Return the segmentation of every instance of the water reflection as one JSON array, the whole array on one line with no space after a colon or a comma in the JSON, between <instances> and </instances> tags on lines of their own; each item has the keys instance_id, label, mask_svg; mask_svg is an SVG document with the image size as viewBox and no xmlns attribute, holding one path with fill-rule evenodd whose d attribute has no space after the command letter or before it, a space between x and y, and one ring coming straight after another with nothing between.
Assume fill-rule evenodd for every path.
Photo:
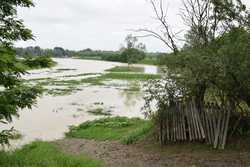
<instances>
[{"instance_id":1,"label":"water reflection","mask_svg":"<svg viewBox=\"0 0 250 167\"><path fill-rule=\"evenodd\" d=\"M140 92L141 86L141 84L140 83L135 81L131 81L130 83L129 81L127 88L122 90L120 93L121 98L125 99L124 100L124 104L128 107L132 107L135 106L137 102L141 100L143 95L142 96L142 92Z\"/></svg>"},{"instance_id":2,"label":"water reflection","mask_svg":"<svg viewBox=\"0 0 250 167\"><path fill-rule=\"evenodd\" d=\"M162 68L158 67L159 66L146 65L144 67L143 65L144 71L144 73L151 74L158 74L163 73L163 72Z\"/></svg>"},{"instance_id":3,"label":"water reflection","mask_svg":"<svg viewBox=\"0 0 250 167\"><path fill-rule=\"evenodd\" d=\"M157 74L158 72L158 67L152 66L145 66L144 69L144 73L151 74Z\"/></svg>"}]
</instances>

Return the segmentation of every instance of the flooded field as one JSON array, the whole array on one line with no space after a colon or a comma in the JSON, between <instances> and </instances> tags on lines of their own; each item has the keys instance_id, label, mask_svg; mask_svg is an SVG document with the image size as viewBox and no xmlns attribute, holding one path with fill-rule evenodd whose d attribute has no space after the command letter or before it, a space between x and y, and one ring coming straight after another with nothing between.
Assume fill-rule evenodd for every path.
<instances>
[{"instance_id":1,"label":"flooded field","mask_svg":"<svg viewBox=\"0 0 250 167\"><path fill-rule=\"evenodd\" d=\"M14 119L13 124L1 126L5 129L13 127L22 134L22 138L11 142L13 147L19 146L35 140L44 140L49 141L59 139L64 137L64 133L68 130L69 126L77 125L85 121L91 120L106 116L144 117L141 108L144 104L143 97L143 93L141 90L142 82L133 80L112 79L118 76L107 78L106 80L102 75L107 72L104 71L117 66L126 65L118 63L98 61L71 59L53 59L58 63L56 67L49 69L35 70L22 77L30 84L41 84L46 90L43 96L39 98L36 105L31 110L27 109L20 111L20 117ZM143 69L145 74L157 74L157 67L153 66L147 66L139 65L138 67Z\"/></svg>"}]
</instances>

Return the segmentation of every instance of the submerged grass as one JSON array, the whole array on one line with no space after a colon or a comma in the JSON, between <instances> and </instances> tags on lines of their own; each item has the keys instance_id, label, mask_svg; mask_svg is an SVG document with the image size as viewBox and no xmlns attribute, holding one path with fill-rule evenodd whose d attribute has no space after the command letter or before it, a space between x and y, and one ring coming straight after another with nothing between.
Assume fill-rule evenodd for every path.
<instances>
[{"instance_id":1,"label":"submerged grass","mask_svg":"<svg viewBox=\"0 0 250 167\"><path fill-rule=\"evenodd\" d=\"M83 73L81 74L72 75L68 75L62 76L65 78L78 77L85 76L98 75L101 73Z\"/></svg>"},{"instance_id":2,"label":"submerged grass","mask_svg":"<svg viewBox=\"0 0 250 167\"><path fill-rule=\"evenodd\" d=\"M23 136L19 131L15 130L13 130L12 135L10 137L11 140L16 140L24 138L23 137Z\"/></svg>"},{"instance_id":3,"label":"submerged grass","mask_svg":"<svg viewBox=\"0 0 250 167\"><path fill-rule=\"evenodd\" d=\"M0 166L3 167L102 167L103 165L98 161L92 159L87 156L83 155L72 155L61 152L56 146L50 143L46 142L38 142L38 141L25 146L21 149L17 150L13 152L0 152Z\"/></svg>"},{"instance_id":4,"label":"submerged grass","mask_svg":"<svg viewBox=\"0 0 250 167\"><path fill-rule=\"evenodd\" d=\"M139 67L127 66L117 66L115 67L107 70L105 71L112 72L138 72L143 73L144 72L144 68L143 67Z\"/></svg>"},{"instance_id":5,"label":"submerged grass","mask_svg":"<svg viewBox=\"0 0 250 167\"><path fill-rule=\"evenodd\" d=\"M66 80L48 81L50 82L44 84L47 84L57 86L75 86L80 85L86 83L86 84L97 85L104 85L103 81L115 79L118 80L137 80L142 81L154 79L160 79L161 77L161 75L157 74L150 74L132 73L116 73L110 72L112 73L106 73L100 76L94 77L86 78L79 80Z\"/></svg>"},{"instance_id":6,"label":"submerged grass","mask_svg":"<svg viewBox=\"0 0 250 167\"><path fill-rule=\"evenodd\" d=\"M75 127L71 127L69 132L65 134L67 137L80 138L88 139L101 140L101 141L106 140L120 140L122 143L127 144L131 144L141 139L145 136L151 131L152 125L150 121L143 120L138 118L134 118L130 119L125 117L112 117L108 118L105 118L93 121L86 122L80 125Z\"/></svg>"},{"instance_id":7,"label":"submerged grass","mask_svg":"<svg viewBox=\"0 0 250 167\"><path fill-rule=\"evenodd\" d=\"M46 78L32 79L27 81L33 81L37 82L42 86L69 86L80 85L86 83L88 83L94 85L103 85L103 81L108 80L116 79L117 80L143 80L143 81L147 80L156 79L160 79L162 75L158 74L151 74L137 73L117 72L107 72L109 73L105 73L99 76L93 77L85 78L78 80L73 80L75 79L69 80L58 80L50 78ZM71 77L82 76L95 75L99 75L99 73L89 73L87 74L83 74L64 76L65 77Z\"/></svg>"},{"instance_id":8,"label":"submerged grass","mask_svg":"<svg viewBox=\"0 0 250 167\"><path fill-rule=\"evenodd\" d=\"M72 92L81 90L83 90L72 86L70 86L66 88L56 88L45 90L48 92L46 93L52 96L64 96L72 94Z\"/></svg>"},{"instance_id":9,"label":"submerged grass","mask_svg":"<svg viewBox=\"0 0 250 167\"><path fill-rule=\"evenodd\" d=\"M160 79L162 75L158 74L150 74L138 73L134 72L137 71L141 70L136 68L138 67L115 67L114 69L110 69L109 72L101 74L99 73L89 73L83 74L71 75L61 76L64 78L77 77L86 76L90 76L92 77L79 79L77 80L72 78L71 80L64 80L49 78L42 78L26 80L26 82L31 82L43 87L50 86L55 86L55 88L47 88L43 90L48 94L53 96L57 96L68 95L75 91L82 90L77 88L82 85L86 85L85 84L96 86L101 86L107 84L105 81L115 80L134 81L145 81L149 80ZM130 90L133 91L138 91L141 89L138 87L134 87ZM117 71L115 72L110 72L112 71ZM131 73L127 71L132 71ZM95 75L94 77L90 75ZM65 70L67 69L63 69L61 70Z\"/></svg>"},{"instance_id":10,"label":"submerged grass","mask_svg":"<svg viewBox=\"0 0 250 167\"><path fill-rule=\"evenodd\" d=\"M106 109L100 108L95 108L97 109L88 110L87 112L92 114L95 115L108 116L112 115L111 114L110 112L106 111L104 110Z\"/></svg>"},{"instance_id":11,"label":"submerged grass","mask_svg":"<svg viewBox=\"0 0 250 167\"><path fill-rule=\"evenodd\" d=\"M60 72L69 71L76 71L78 69L74 69L64 68L60 68L56 70Z\"/></svg>"},{"instance_id":12,"label":"submerged grass","mask_svg":"<svg viewBox=\"0 0 250 167\"><path fill-rule=\"evenodd\" d=\"M80 81L80 84L84 84L82 83L93 85L104 85L103 81L106 80L101 76L97 76L99 77L94 77L83 79Z\"/></svg>"}]
</instances>

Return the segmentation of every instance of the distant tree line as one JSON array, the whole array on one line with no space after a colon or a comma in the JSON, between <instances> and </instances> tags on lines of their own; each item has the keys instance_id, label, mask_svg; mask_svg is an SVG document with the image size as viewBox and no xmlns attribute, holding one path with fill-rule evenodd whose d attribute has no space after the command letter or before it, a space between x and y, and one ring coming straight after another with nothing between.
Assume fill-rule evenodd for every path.
<instances>
[{"instance_id":1,"label":"distant tree line","mask_svg":"<svg viewBox=\"0 0 250 167\"><path fill-rule=\"evenodd\" d=\"M119 58L120 52L118 51L107 51L97 50L93 50L89 48L77 51L65 49L61 47L56 47L52 49L44 49L38 46L32 47L31 45L30 47L22 48L15 48L16 54L18 57L37 56L41 56L48 55L52 57L64 58L67 57L76 57L86 59L106 60L109 61L120 61L120 56Z\"/></svg>"},{"instance_id":2,"label":"distant tree line","mask_svg":"<svg viewBox=\"0 0 250 167\"><path fill-rule=\"evenodd\" d=\"M120 52L118 51L108 51L94 50L87 48L89 49L82 50L75 53L75 56L79 58L87 59L102 60L111 61L120 62L121 58L120 57Z\"/></svg>"},{"instance_id":3,"label":"distant tree line","mask_svg":"<svg viewBox=\"0 0 250 167\"><path fill-rule=\"evenodd\" d=\"M56 47L53 49L43 49L38 46L32 47L31 45L30 47L22 48L15 48L15 49L17 56L23 57L28 56L39 56L48 55L54 57L72 57L77 53L74 51L68 50L61 47Z\"/></svg>"},{"instance_id":4,"label":"distant tree line","mask_svg":"<svg viewBox=\"0 0 250 167\"><path fill-rule=\"evenodd\" d=\"M117 51L109 51L97 50L93 50L89 48L81 50L78 51L65 49L61 47L56 47L53 49L44 49L38 46L32 47L32 46L24 48L15 48L16 54L19 57L28 57L49 56L59 58L74 57L84 59L97 60L110 61L128 63L130 64L139 62L143 60L144 59L147 64L158 64L158 62L162 62L163 53L149 53L144 51L144 45L140 43L139 44L135 44L137 40L135 41L134 41L130 38L135 38L130 35L129 34L125 41L127 42L126 45L119 50ZM130 40L131 41L126 41L126 40Z\"/></svg>"}]
</instances>

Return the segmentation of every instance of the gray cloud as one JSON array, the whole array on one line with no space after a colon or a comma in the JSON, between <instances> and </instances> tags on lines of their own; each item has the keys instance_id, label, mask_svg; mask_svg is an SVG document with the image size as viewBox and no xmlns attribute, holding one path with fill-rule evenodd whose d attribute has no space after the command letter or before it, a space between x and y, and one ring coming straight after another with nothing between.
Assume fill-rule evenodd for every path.
<instances>
[{"instance_id":1,"label":"gray cloud","mask_svg":"<svg viewBox=\"0 0 250 167\"><path fill-rule=\"evenodd\" d=\"M148 27L154 28L158 26L152 16L154 15L149 3L145 0L34 0L36 7L28 9L19 9L19 16L24 20L26 25L33 30L33 32L36 37L36 41L20 42L15 43L18 46L38 45L44 48L51 48L57 46L61 46L70 49L83 49L88 47L93 49L114 50L118 49L125 37L129 33L128 29L132 29ZM180 17L178 16L181 5L181 0L167 0L168 7L168 15L169 21L174 30L178 31L184 28ZM166 51L167 49L160 41L150 38L141 40L147 45L148 50L153 51ZM249 0L245 0L248 4L250 6Z\"/></svg>"}]
</instances>

